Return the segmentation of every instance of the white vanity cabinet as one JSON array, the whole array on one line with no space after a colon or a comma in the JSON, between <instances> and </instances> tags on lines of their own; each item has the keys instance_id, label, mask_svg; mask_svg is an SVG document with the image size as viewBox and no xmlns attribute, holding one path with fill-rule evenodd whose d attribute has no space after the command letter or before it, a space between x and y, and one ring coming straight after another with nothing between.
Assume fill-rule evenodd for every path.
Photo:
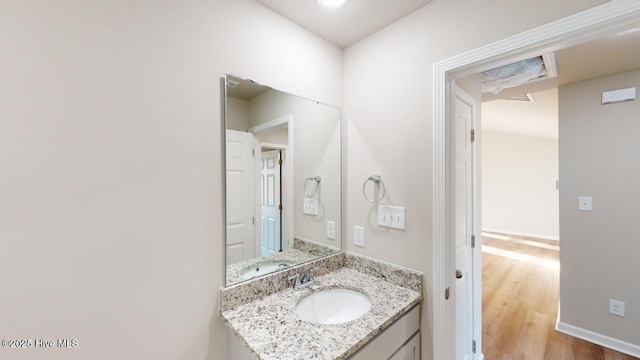
<instances>
[{"instance_id":1,"label":"white vanity cabinet","mask_svg":"<svg viewBox=\"0 0 640 360\"><path fill-rule=\"evenodd\" d=\"M348 359L350 360L420 360L419 304L392 324Z\"/></svg>"},{"instance_id":2,"label":"white vanity cabinet","mask_svg":"<svg viewBox=\"0 0 640 360\"><path fill-rule=\"evenodd\" d=\"M351 360L420 360L419 304L392 324L381 333L369 342L348 359ZM229 360L253 360L257 357L243 346L239 339L229 329Z\"/></svg>"},{"instance_id":3,"label":"white vanity cabinet","mask_svg":"<svg viewBox=\"0 0 640 360\"><path fill-rule=\"evenodd\" d=\"M408 341L399 349L396 352L389 360L420 360L421 356L420 351L420 332L418 331L413 335L409 341Z\"/></svg>"},{"instance_id":4,"label":"white vanity cabinet","mask_svg":"<svg viewBox=\"0 0 640 360\"><path fill-rule=\"evenodd\" d=\"M258 358L246 348L231 330L228 330L228 355L227 360L255 360Z\"/></svg>"}]
</instances>

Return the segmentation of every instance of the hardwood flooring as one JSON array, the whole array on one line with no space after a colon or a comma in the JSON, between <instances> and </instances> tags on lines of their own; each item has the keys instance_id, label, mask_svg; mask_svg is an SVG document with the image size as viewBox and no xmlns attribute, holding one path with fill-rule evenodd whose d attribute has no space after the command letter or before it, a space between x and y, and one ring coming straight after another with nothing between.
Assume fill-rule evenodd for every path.
<instances>
[{"instance_id":1,"label":"hardwood flooring","mask_svg":"<svg viewBox=\"0 0 640 360\"><path fill-rule=\"evenodd\" d=\"M557 241L485 232L483 238L483 350L486 360L534 360L538 359L553 360L626 360L639 359L555 331L559 297L559 249Z\"/></svg>"}]
</instances>

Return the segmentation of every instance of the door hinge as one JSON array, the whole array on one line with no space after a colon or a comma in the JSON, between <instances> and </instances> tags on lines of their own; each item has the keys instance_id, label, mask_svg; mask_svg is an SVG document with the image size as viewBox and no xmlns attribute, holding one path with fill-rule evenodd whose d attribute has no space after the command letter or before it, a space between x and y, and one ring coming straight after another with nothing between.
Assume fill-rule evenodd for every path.
<instances>
[{"instance_id":1,"label":"door hinge","mask_svg":"<svg viewBox=\"0 0 640 360\"><path fill-rule=\"evenodd\" d=\"M474 339L472 342L472 352L475 353L477 352L476 347L476 342Z\"/></svg>"},{"instance_id":2,"label":"door hinge","mask_svg":"<svg viewBox=\"0 0 640 360\"><path fill-rule=\"evenodd\" d=\"M282 165L283 163L282 159L279 159L278 162L279 165Z\"/></svg>"},{"instance_id":3,"label":"door hinge","mask_svg":"<svg viewBox=\"0 0 640 360\"><path fill-rule=\"evenodd\" d=\"M476 239L475 235L471 235L471 244L472 248L475 248L476 246Z\"/></svg>"},{"instance_id":4,"label":"door hinge","mask_svg":"<svg viewBox=\"0 0 640 360\"><path fill-rule=\"evenodd\" d=\"M475 142L475 130L473 129L471 129L471 141L472 143Z\"/></svg>"},{"instance_id":5,"label":"door hinge","mask_svg":"<svg viewBox=\"0 0 640 360\"><path fill-rule=\"evenodd\" d=\"M251 156L254 157L255 157L255 149L252 149Z\"/></svg>"},{"instance_id":6,"label":"door hinge","mask_svg":"<svg viewBox=\"0 0 640 360\"><path fill-rule=\"evenodd\" d=\"M255 217L252 217L252 225L255 225Z\"/></svg>"},{"instance_id":7,"label":"door hinge","mask_svg":"<svg viewBox=\"0 0 640 360\"><path fill-rule=\"evenodd\" d=\"M445 290L445 300L448 300L450 297L450 289L448 286Z\"/></svg>"},{"instance_id":8,"label":"door hinge","mask_svg":"<svg viewBox=\"0 0 640 360\"><path fill-rule=\"evenodd\" d=\"M282 204L279 204L278 206L278 210L282 211L283 208Z\"/></svg>"}]
</instances>

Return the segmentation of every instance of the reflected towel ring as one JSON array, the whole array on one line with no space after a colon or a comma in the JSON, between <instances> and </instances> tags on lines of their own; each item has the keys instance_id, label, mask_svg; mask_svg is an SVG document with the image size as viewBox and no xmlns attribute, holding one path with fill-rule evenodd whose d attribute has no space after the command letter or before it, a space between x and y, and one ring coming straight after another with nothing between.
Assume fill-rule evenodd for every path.
<instances>
[{"instance_id":1,"label":"reflected towel ring","mask_svg":"<svg viewBox=\"0 0 640 360\"><path fill-rule=\"evenodd\" d=\"M319 176L313 176L315 177L310 177L305 180L304 186L304 190L305 196L310 198L314 197L317 193L318 192L319 184L321 181L321 177ZM307 192L307 182L312 181L315 185L312 195Z\"/></svg>"},{"instance_id":2,"label":"reflected towel ring","mask_svg":"<svg viewBox=\"0 0 640 360\"><path fill-rule=\"evenodd\" d=\"M362 190L364 196L366 200L372 203L375 203L383 199L385 195L386 189L384 184L379 175L373 175L368 178L365 181L363 185ZM373 200L368 197L367 196L365 190L366 185L369 181L373 181L374 183L379 185L381 188L381 193L379 197L379 198Z\"/></svg>"}]
</instances>

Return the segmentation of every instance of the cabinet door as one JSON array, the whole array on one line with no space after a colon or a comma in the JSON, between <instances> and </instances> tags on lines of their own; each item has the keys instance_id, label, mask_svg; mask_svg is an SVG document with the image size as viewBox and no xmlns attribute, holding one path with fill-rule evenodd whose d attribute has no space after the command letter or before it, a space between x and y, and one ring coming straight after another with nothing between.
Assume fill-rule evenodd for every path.
<instances>
[{"instance_id":1,"label":"cabinet door","mask_svg":"<svg viewBox=\"0 0 640 360\"><path fill-rule=\"evenodd\" d=\"M409 341L408 341L401 347L388 359L390 360L420 360L421 356L420 351L420 332L416 332Z\"/></svg>"}]
</instances>

